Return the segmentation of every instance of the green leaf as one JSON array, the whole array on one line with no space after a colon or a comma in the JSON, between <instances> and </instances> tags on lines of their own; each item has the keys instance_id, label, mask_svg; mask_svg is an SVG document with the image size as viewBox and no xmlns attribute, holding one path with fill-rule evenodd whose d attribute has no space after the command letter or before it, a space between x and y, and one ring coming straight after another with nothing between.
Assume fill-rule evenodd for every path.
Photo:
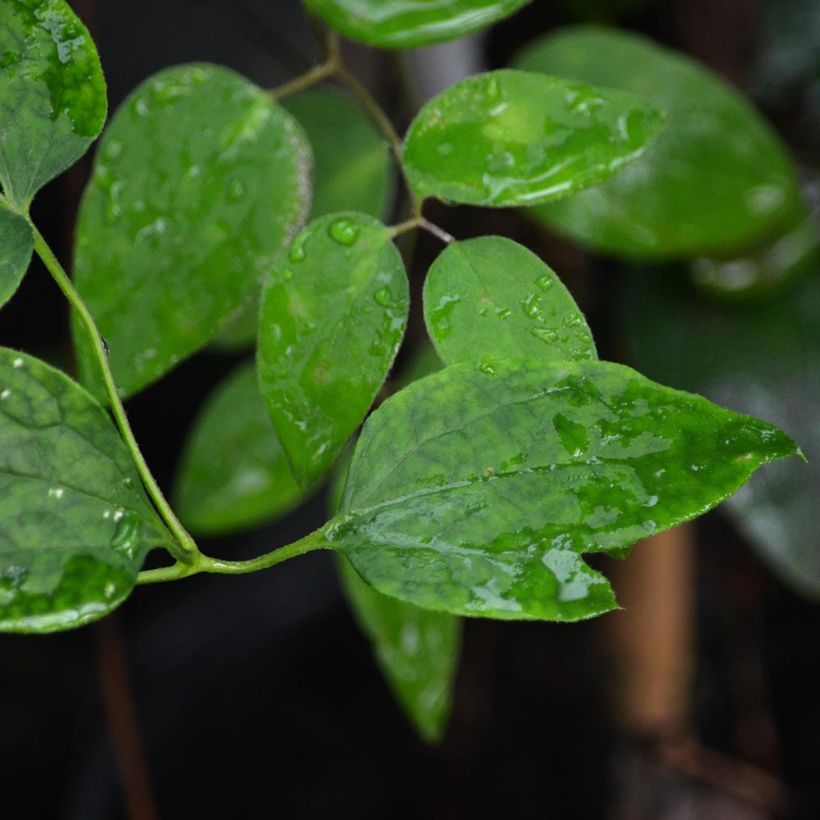
<instances>
[{"instance_id":1,"label":"green leaf","mask_svg":"<svg viewBox=\"0 0 820 820\"><path fill-rule=\"evenodd\" d=\"M632 278L623 310L634 360L651 374L660 374L674 385L699 391L738 410L763 415L799 437L809 465L775 465L757 476L723 508L761 556L785 582L802 594L820 600L820 553L817 530L817 504L820 497L820 425L816 422L820 399L820 277L810 275L766 303L727 306L707 303L678 278L652 270Z\"/></svg>"},{"instance_id":2,"label":"green leaf","mask_svg":"<svg viewBox=\"0 0 820 820\"><path fill-rule=\"evenodd\" d=\"M326 537L376 590L430 609L505 619L580 620L616 607L609 582L582 562L583 553L614 551L701 514L737 490L761 464L798 452L790 438L769 424L716 407L704 399L655 384L626 367L604 362L547 363L498 361L490 371L468 363L453 365L412 385L386 401L366 422L350 468L340 516L327 526Z\"/></svg>"},{"instance_id":3,"label":"green leaf","mask_svg":"<svg viewBox=\"0 0 820 820\"><path fill-rule=\"evenodd\" d=\"M314 163L314 187L311 217L315 219L335 212L354 211L365 213L377 218L384 218L393 193L392 165L389 147L369 116L345 94L332 88L312 89L284 100L282 104L297 120L304 130L313 149Z\"/></svg>"},{"instance_id":4,"label":"green leaf","mask_svg":"<svg viewBox=\"0 0 820 820\"><path fill-rule=\"evenodd\" d=\"M696 62L634 34L579 26L536 41L515 61L518 67L616 88L643 95L668 113L668 127L643 159L606 184L565 201L540 207L534 213L556 229L595 250L627 256L651 258L730 253L775 233L799 217L801 206L792 163L782 142L752 106L712 72Z\"/></svg>"},{"instance_id":5,"label":"green leaf","mask_svg":"<svg viewBox=\"0 0 820 820\"><path fill-rule=\"evenodd\" d=\"M171 539L146 497L130 455L104 410L78 385L40 360L0 347L0 631L45 632L73 628L102 617L121 603L130 593L148 549L168 544Z\"/></svg>"},{"instance_id":6,"label":"green leaf","mask_svg":"<svg viewBox=\"0 0 820 820\"><path fill-rule=\"evenodd\" d=\"M4 0L0 5L0 164L0 181L8 199L20 210L26 210L35 193L45 184L79 159L101 131L107 112L106 88L95 46L87 30L63 0Z\"/></svg>"},{"instance_id":7,"label":"green leaf","mask_svg":"<svg viewBox=\"0 0 820 820\"><path fill-rule=\"evenodd\" d=\"M326 23L349 38L383 48L412 48L458 38L485 28L497 21L511 15L530 2L530 0L452 0L433 2L429 0L306 0L307 8L324 19Z\"/></svg>"},{"instance_id":8,"label":"green leaf","mask_svg":"<svg viewBox=\"0 0 820 820\"><path fill-rule=\"evenodd\" d=\"M130 395L155 380L217 335L236 311L250 301L308 211L310 150L296 121L257 86L227 69L206 65L186 65L166 69L143 83L117 111L101 143L91 181L80 208L75 259L75 282L109 344L112 369L122 395ZM95 367L80 326L75 324L81 376L101 395Z\"/></svg>"},{"instance_id":9,"label":"green leaf","mask_svg":"<svg viewBox=\"0 0 820 820\"><path fill-rule=\"evenodd\" d=\"M184 449L176 483L175 506L185 526L192 531L205 535L219 535L244 529L269 521L296 505L305 494L294 482L261 396L253 363L246 363L239 366L217 387L202 407Z\"/></svg>"},{"instance_id":10,"label":"green leaf","mask_svg":"<svg viewBox=\"0 0 820 820\"><path fill-rule=\"evenodd\" d=\"M423 609L377 592L362 580L346 560L340 560L339 565L343 587L359 626L372 643L376 659L395 697L422 737L429 742L438 742L443 735L452 706L452 689L461 647L462 623L458 618L448 614Z\"/></svg>"},{"instance_id":11,"label":"green leaf","mask_svg":"<svg viewBox=\"0 0 820 820\"><path fill-rule=\"evenodd\" d=\"M608 179L639 156L663 129L663 115L653 106L623 92L600 89L539 74L508 70L476 75L452 86L424 106L411 125L406 138L403 161L409 183L420 197L434 197L450 202L497 207L529 205L558 199Z\"/></svg>"},{"instance_id":12,"label":"green leaf","mask_svg":"<svg viewBox=\"0 0 820 820\"><path fill-rule=\"evenodd\" d=\"M487 236L452 244L438 257L430 269L424 287L424 314L429 334L443 360L448 363L499 358L527 358L556 361L597 358L594 342L588 326L572 297L553 271L528 249L506 238Z\"/></svg>"},{"instance_id":13,"label":"green leaf","mask_svg":"<svg viewBox=\"0 0 820 820\"><path fill-rule=\"evenodd\" d=\"M25 219L8 208L9 207L0 199L0 307L8 301L16 291L28 268L33 250L33 234L31 228Z\"/></svg>"},{"instance_id":14,"label":"green leaf","mask_svg":"<svg viewBox=\"0 0 820 820\"><path fill-rule=\"evenodd\" d=\"M408 307L408 284L401 257L393 244L391 231L371 216L350 212L325 216L313 222L298 235L263 296L260 323L258 360L261 388L278 436L296 478L304 487L314 482L329 467L365 415L394 360L406 326Z\"/></svg>"}]
</instances>

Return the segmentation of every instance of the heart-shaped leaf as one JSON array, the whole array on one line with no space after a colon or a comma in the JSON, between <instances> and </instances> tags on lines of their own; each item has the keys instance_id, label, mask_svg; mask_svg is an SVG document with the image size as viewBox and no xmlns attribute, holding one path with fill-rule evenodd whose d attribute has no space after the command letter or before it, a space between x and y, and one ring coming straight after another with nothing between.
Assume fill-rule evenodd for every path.
<instances>
[{"instance_id":1,"label":"heart-shaped leaf","mask_svg":"<svg viewBox=\"0 0 820 820\"><path fill-rule=\"evenodd\" d=\"M627 256L657 258L706 254L725 255L780 231L799 217L802 208L791 161L782 142L752 106L716 75L691 59L657 45L637 34L579 26L556 33L529 45L515 63L519 67L641 94L668 113L668 125L651 150L637 163L603 185L562 202L542 206L533 213L563 233L596 250Z\"/></svg>"},{"instance_id":2,"label":"heart-shaped leaf","mask_svg":"<svg viewBox=\"0 0 820 820\"><path fill-rule=\"evenodd\" d=\"M324 19L327 24L352 39L383 48L412 48L458 38L482 29L501 19L512 15L531 0L451 0L431 2L427 0L402 0L396 3L389 0L306 0L307 7Z\"/></svg>"},{"instance_id":3,"label":"heart-shaped leaf","mask_svg":"<svg viewBox=\"0 0 820 820\"><path fill-rule=\"evenodd\" d=\"M104 410L77 384L39 360L0 347L0 631L45 632L73 628L104 616L129 595L148 549L169 544L171 538L146 497L130 455Z\"/></svg>"},{"instance_id":4,"label":"heart-shaped leaf","mask_svg":"<svg viewBox=\"0 0 820 820\"><path fill-rule=\"evenodd\" d=\"M528 249L504 237L488 236L451 244L431 266L424 287L424 313L429 334L443 360L449 363L498 358L527 358L558 361L597 358L594 342L588 326L572 297L553 271Z\"/></svg>"},{"instance_id":5,"label":"heart-shaped leaf","mask_svg":"<svg viewBox=\"0 0 820 820\"><path fill-rule=\"evenodd\" d=\"M419 197L434 197L450 202L497 207L528 205L557 200L609 178L639 156L662 130L664 118L658 108L629 94L521 71L503 70L472 76L447 89L423 107L411 125L406 138L403 159L408 180Z\"/></svg>"},{"instance_id":6,"label":"heart-shaped leaf","mask_svg":"<svg viewBox=\"0 0 820 820\"><path fill-rule=\"evenodd\" d=\"M166 69L143 83L117 111L100 144L91 181L80 208L75 257L75 281L110 348L110 363L122 395L131 395L163 374L216 336L235 312L254 297L264 276L303 220L309 208L310 149L297 122L261 89L230 70L210 65L186 65ZM82 326L74 323L82 380L102 396L93 356L89 355Z\"/></svg>"},{"instance_id":7,"label":"heart-shaped leaf","mask_svg":"<svg viewBox=\"0 0 820 820\"><path fill-rule=\"evenodd\" d=\"M718 407L704 399L655 384L626 367L604 362L547 363L499 361L491 368L459 363L417 382L386 401L366 422L350 468L340 516L328 525L325 537L349 559L360 575L378 591L430 609L507 619L580 620L616 607L609 582L582 562L583 553L614 551L701 514L737 490L761 464L799 452L793 442L774 426Z\"/></svg>"},{"instance_id":8,"label":"heart-shaped leaf","mask_svg":"<svg viewBox=\"0 0 820 820\"><path fill-rule=\"evenodd\" d=\"M216 388L201 409L183 453L175 491L176 507L183 523L193 532L208 535L219 535L244 529L269 521L292 507L304 497L304 491L295 483L274 431L259 389L255 367L249 363L240 366Z\"/></svg>"},{"instance_id":9,"label":"heart-shaped leaf","mask_svg":"<svg viewBox=\"0 0 820 820\"><path fill-rule=\"evenodd\" d=\"M106 89L96 49L86 28L64 0L4 0L0 5L0 154L0 178L6 197L23 212L37 191L82 156L101 131L107 112Z\"/></svg>"},{"instance_id":10,"label":"heart-shaped leaf","mask_svg":"<svg viewBox=\"0 0 820 820\"><path fill-rule=\"evenodd\" d=\"M28 268L33 250L33 234L30 226L24 218L11 210L0 199L0 306L4 305L16 291Z\"/></svg>"},{"instance_id":11,"label":"heart-shaped leaf","mask_svg":"<svg viewBox=\"0 0 820 820\"><path fill-rule=\"evenodd\" d=\"M298 235L263 296L260 323L258 359L261 388L278 436L297 480L306 487L325 473L365 415L390 368L403 337L408 311L408 284L401 257L393 243L391 231L371 216L351 212L329 215L311 223Z\"/></svg>"}]
</instances>

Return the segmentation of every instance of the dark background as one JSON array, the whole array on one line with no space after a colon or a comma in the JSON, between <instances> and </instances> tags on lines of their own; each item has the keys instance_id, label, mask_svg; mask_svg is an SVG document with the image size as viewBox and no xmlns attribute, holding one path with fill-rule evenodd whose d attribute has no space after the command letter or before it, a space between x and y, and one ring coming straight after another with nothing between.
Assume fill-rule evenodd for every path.
<instances>
[{"instance_id":1,"label":"dark background","mask_svg":"<svg viewBox=\"0 0 820 820\"><path fill-rule=\"evenodd\" d=\"M439 749L419 742L391 698L341 597L332 562L318 554L254 576L196 579L138 589L126 605L104 624L53 637L0 637L0 817L93 820L127 816L114 736L140 740L129 751L146 761L146 781L131 788L162 818L485 818L605 818L635 784L631 771L670 794L712 792L709 817L757 817L748 806L725 803L710 785L674 773L656 774L636 741L619 729L611 705L612 666L601 621L568 626L469 622L451 727ZM820 607L800 600L778 583L717 513L699 522L699 636L695 715L700 740L712 748L770 770L787 785L784 814L792 818L820 818ZM743 0L537 2L495 29L486 44L490 65L502 65L520 44L565 22L607 18L697 56L755 97L804 162L817 162L820 145L820 57L809 44L820 42L818 2ZM269 88L307 69L315 51L298 4L286 0L85 0L73 4L98 42L113 109L145 76L166 65L200 59L229 65ZM560 271L589 315L604 358L617 358L621 343L610 306L622 280L617 265L579 253L516 216L455 209L433 215L460 237L494 231L522 240ZM200 401L237 358L204 352L129 403L129 413L149 462L167 487L187 428ZM67 310L45 272L36 264L0 321L0 342L66 364ZM33 215L65 261L69 260L73 217L90 166L88 157L39 196ZM324 498L319 496L284 521L249 538L205 544L213 554L247 558L304 535L325 520ZM410 117L392 58L352 48L350 57L402 127ZM417 260L416 284L437 248L422 238ZM809 14L818 22L815 39L795 23ZM106 703L130 728L107 719Z\"/></svg>"}]
</instances>

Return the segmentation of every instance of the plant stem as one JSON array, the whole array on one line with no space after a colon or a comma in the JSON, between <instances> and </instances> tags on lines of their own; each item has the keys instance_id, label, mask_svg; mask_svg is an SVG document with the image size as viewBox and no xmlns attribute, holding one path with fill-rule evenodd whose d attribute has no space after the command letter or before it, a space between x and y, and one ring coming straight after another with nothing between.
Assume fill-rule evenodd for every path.
<instances>
[{"instance_id":1,"label":"plant stem","mask_svg":"<svg viewBox=\"0 0 820 820\"><path fill-rule=\"evenodd\" d=\"M138 584L156 583L177 580L201 573L224 574L232 575L247 574L269 568L292 558L317 550L332 549L324 537L324 527L291 544L274 550L257 558L241 561L226 561L199 554L192 564L177 563L168 567L140 572L137 580Z\"/></svg>"},{"instance_id":2,"label":"plant stem","mask_svg":"<svg viewBox=\"0 0 820 820\"><path fill-rule=\"evenodd\" d=\"M34 237L34 246L38 255L80 319L88 335L92 350L102 375L111 410L118 428L134 462L143 483L161 516L176 540L175 544L168 544L167 548L176 559L184 564L191 564L199 553L196 544L178 520L152 474L140 450L127 418L125 410L116 387L102 338L88 309L66 272L38 229L30 222Z\"/></svg>"},{"instance_id":3,"label":"plant stem","mask_svg":"<svg viewBox=\"0 0 820 820\"><path fill-rule=\"evenodd\" d=\"M305 73L269 91L269 95L273 98L278 100L304 90L333 76L337 71L338 67L334 59L328 59L327 61L311 69Z\"/></svg>"},{"instance_id":4,"label":"plant stem","mask_svg":"<svg viewBox=\"0 0 820 820\"><path fill-rule=\"evenodd\" d=\"M391 236L395 238L417 228L425 230L446 244L450 244L456 241L454 237L435 224L428 220L422 216L417 216L413 218L395 225L391 229Z\"/></svg>"}]
</instances>

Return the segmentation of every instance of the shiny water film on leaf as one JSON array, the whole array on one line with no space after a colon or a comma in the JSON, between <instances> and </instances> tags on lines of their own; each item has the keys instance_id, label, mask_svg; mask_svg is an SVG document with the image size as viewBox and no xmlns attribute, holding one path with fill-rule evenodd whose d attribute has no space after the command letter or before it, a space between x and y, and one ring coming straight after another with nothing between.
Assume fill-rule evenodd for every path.
<instances>
[{"instance_id":1,"label":"shiny water film on leaf","mask_svg":"<svg viewBox=\"0 0 820 820\"><path fill-rule=\"evenodd\" d=\"M27 270L33 250L33 234L31 228L25 219L11 210L0 199L0 308L14 295Z\"/></svg>"},{"instance_id":2,"label":"shiny water film on leaf","mask_svg":"<svg viewBox=\"0 0 820 820\"><path fill-rule=\"evenodd\" d=\"M580 26L559 32L530 44L516 60L516 67L638 93L667 112L668 126L642 159L605 184L562 202L541 206L533 212L559 231L596 250L625 256L653 258L730 253L778 232L800 217L801 207L793 165L782 142L754 108L718 76L690 58L664 48L636 34Z\"/></svg>"},{"instance_id":3,"label":"shiny water film on leaf","mask_svg":"<svg viewBox=\"0 0 820 820\"><path fill-rule=\"evenodd\" d=\"M78 385L40 360L0 347L0 631L47 632L76 627L109 613L129 595L148 549L170 543L171 538L148 501L128 451L104 410Z\"/></svg>"},{"instance_id":4,"label":"shiny water film on leaf","mask_svg":"<svg viewBox=\"0 0 820 820\"><path fill-rule=\"evenodd\" d=\"M499 20L514 14L532 0L306 0L307 7L322 18L328 25L352 39L383 48L413 48L462 37L487 27Z\"/></svg>"},{"instance_id":5,"label":"shiny water film on leaf","mask_svg":"<svg viewBox=\"0 0 820 820\"><path fill-rule=\"evenodd\" d=\"M250 362L240 366L218 385L202 407L184 449L176 481L175 506L183 523L193 533L211 536L234 532L267 522L291 508L304 497L304 491L295 483L274 431L259 389L255 367Z\"/></svg>"},{"instance_id":6,"label":"shiny water film on leaf","mask_svg":"<svg viewBox=\"0 0 820 820\"><path fill-rule=\"evenodd\" d=\"M577 620L609 611L617 605L607 580L584 564L583 553L619 551L636 541L701 514L737 490L761 464L796 453L794 442L772 425L716 407L704 399L655 384L626 367L604 362L498 362L491 367L459 363L416 383L387 400L365 423L349 472L340 516L326 527L326 536L376 590L430 609L505 619Z\"/></svg>"},{"instance_id":7,"label":"shiny water film on leaf","mask_svg":"<svg viewBox=\"0 0 820 820\"><path fill-rule=\"evenodd\" d=\"M442 358L448 363L498 358L556 361L597 358L594 342L586 321L569 293L554 272L529 250L513 241L502 237L488 236L451 244L435 261L426 278L424 289L424 314L429 334Z\"/></svg>"},{"instance_id":8,"label":"shiny water film on leaf","mask_svg":"<svg viewBox=\"0 0 820 820\"><path fill-rule=\"evenodd\" d=\"M131 395L155 380L218 334L232 315L252 299L280 253L306 216L310 202L310 149L297 122L259 87L228 69L198 63L170 68L146 80L117 111L101 142L91 180L80 209L75 255L75 281L109 346L112 370L122 395ZM74 324L81 376L91 386L97 386L97 370L80 325Z\"/></svg>"},{"instance_id":9,"label":"shiny water film on leaf","mask_svg":"<svg viewBox=\"0 0 820 820\"><path fill-rule=\"evenodd\" d=\"M351 212L329 215L313 222L296 237L263 295L260 317L258 361L261 389L278 436L297 480L304 486L311 484L329 467L365 415L394 360L404 332L408 311L408 283L401 257L393 243L390 230L371 216Z\"/></svg>"},{"instance_id":10,"label":"shiny water film on leaf","mask_svg":"<svg viewBox=\"0 0 820 820\"><path fill-rule=\"evenodd\" d=\"M537 204L562 198L613 176L642 153L663 129L664 115L651 104L624 92L595 88L561 79L523 71L503 70L472 76L449 88L424 106L412 123L406 137L403 161L409 183L420 198L433 197L449 202L497 207Z\"/></svg>"},{"instance_id":11,"label":"shiny water film on leaf","mask_svg":"<svg viewBox=\"0 0 820 820\"><path fill-rule=\"evenodd\" d=\"M70 166L85 153L102 128L107 112L106 88L95 46L86 28L64 0L4 0L0 5L0 182L7 198L19 209L26 209L35 193L48 181Z\"/></svg>"},{"instance_id":12,"label":"shiny water film on leaf","mask_svg":"<svg viewBox=\"0 0 820 820\"><path fill-rule=\"evenodd\" d=\"M776 464L756 476L722 508L765 561L790 586L806 596L820 600L820 540L817 529L817 506L820 495L820 426L816 421L820 400L820 278L809 275L769 301L734 305L709 304L678 278L649 271L633 275L623 305L624 326L628 331L628 341L634 361L651 375L661 376L676 386L698 391L737 410L762 415L797 436L808 461L808 465Z\"/></svg>"}]
</instances>

